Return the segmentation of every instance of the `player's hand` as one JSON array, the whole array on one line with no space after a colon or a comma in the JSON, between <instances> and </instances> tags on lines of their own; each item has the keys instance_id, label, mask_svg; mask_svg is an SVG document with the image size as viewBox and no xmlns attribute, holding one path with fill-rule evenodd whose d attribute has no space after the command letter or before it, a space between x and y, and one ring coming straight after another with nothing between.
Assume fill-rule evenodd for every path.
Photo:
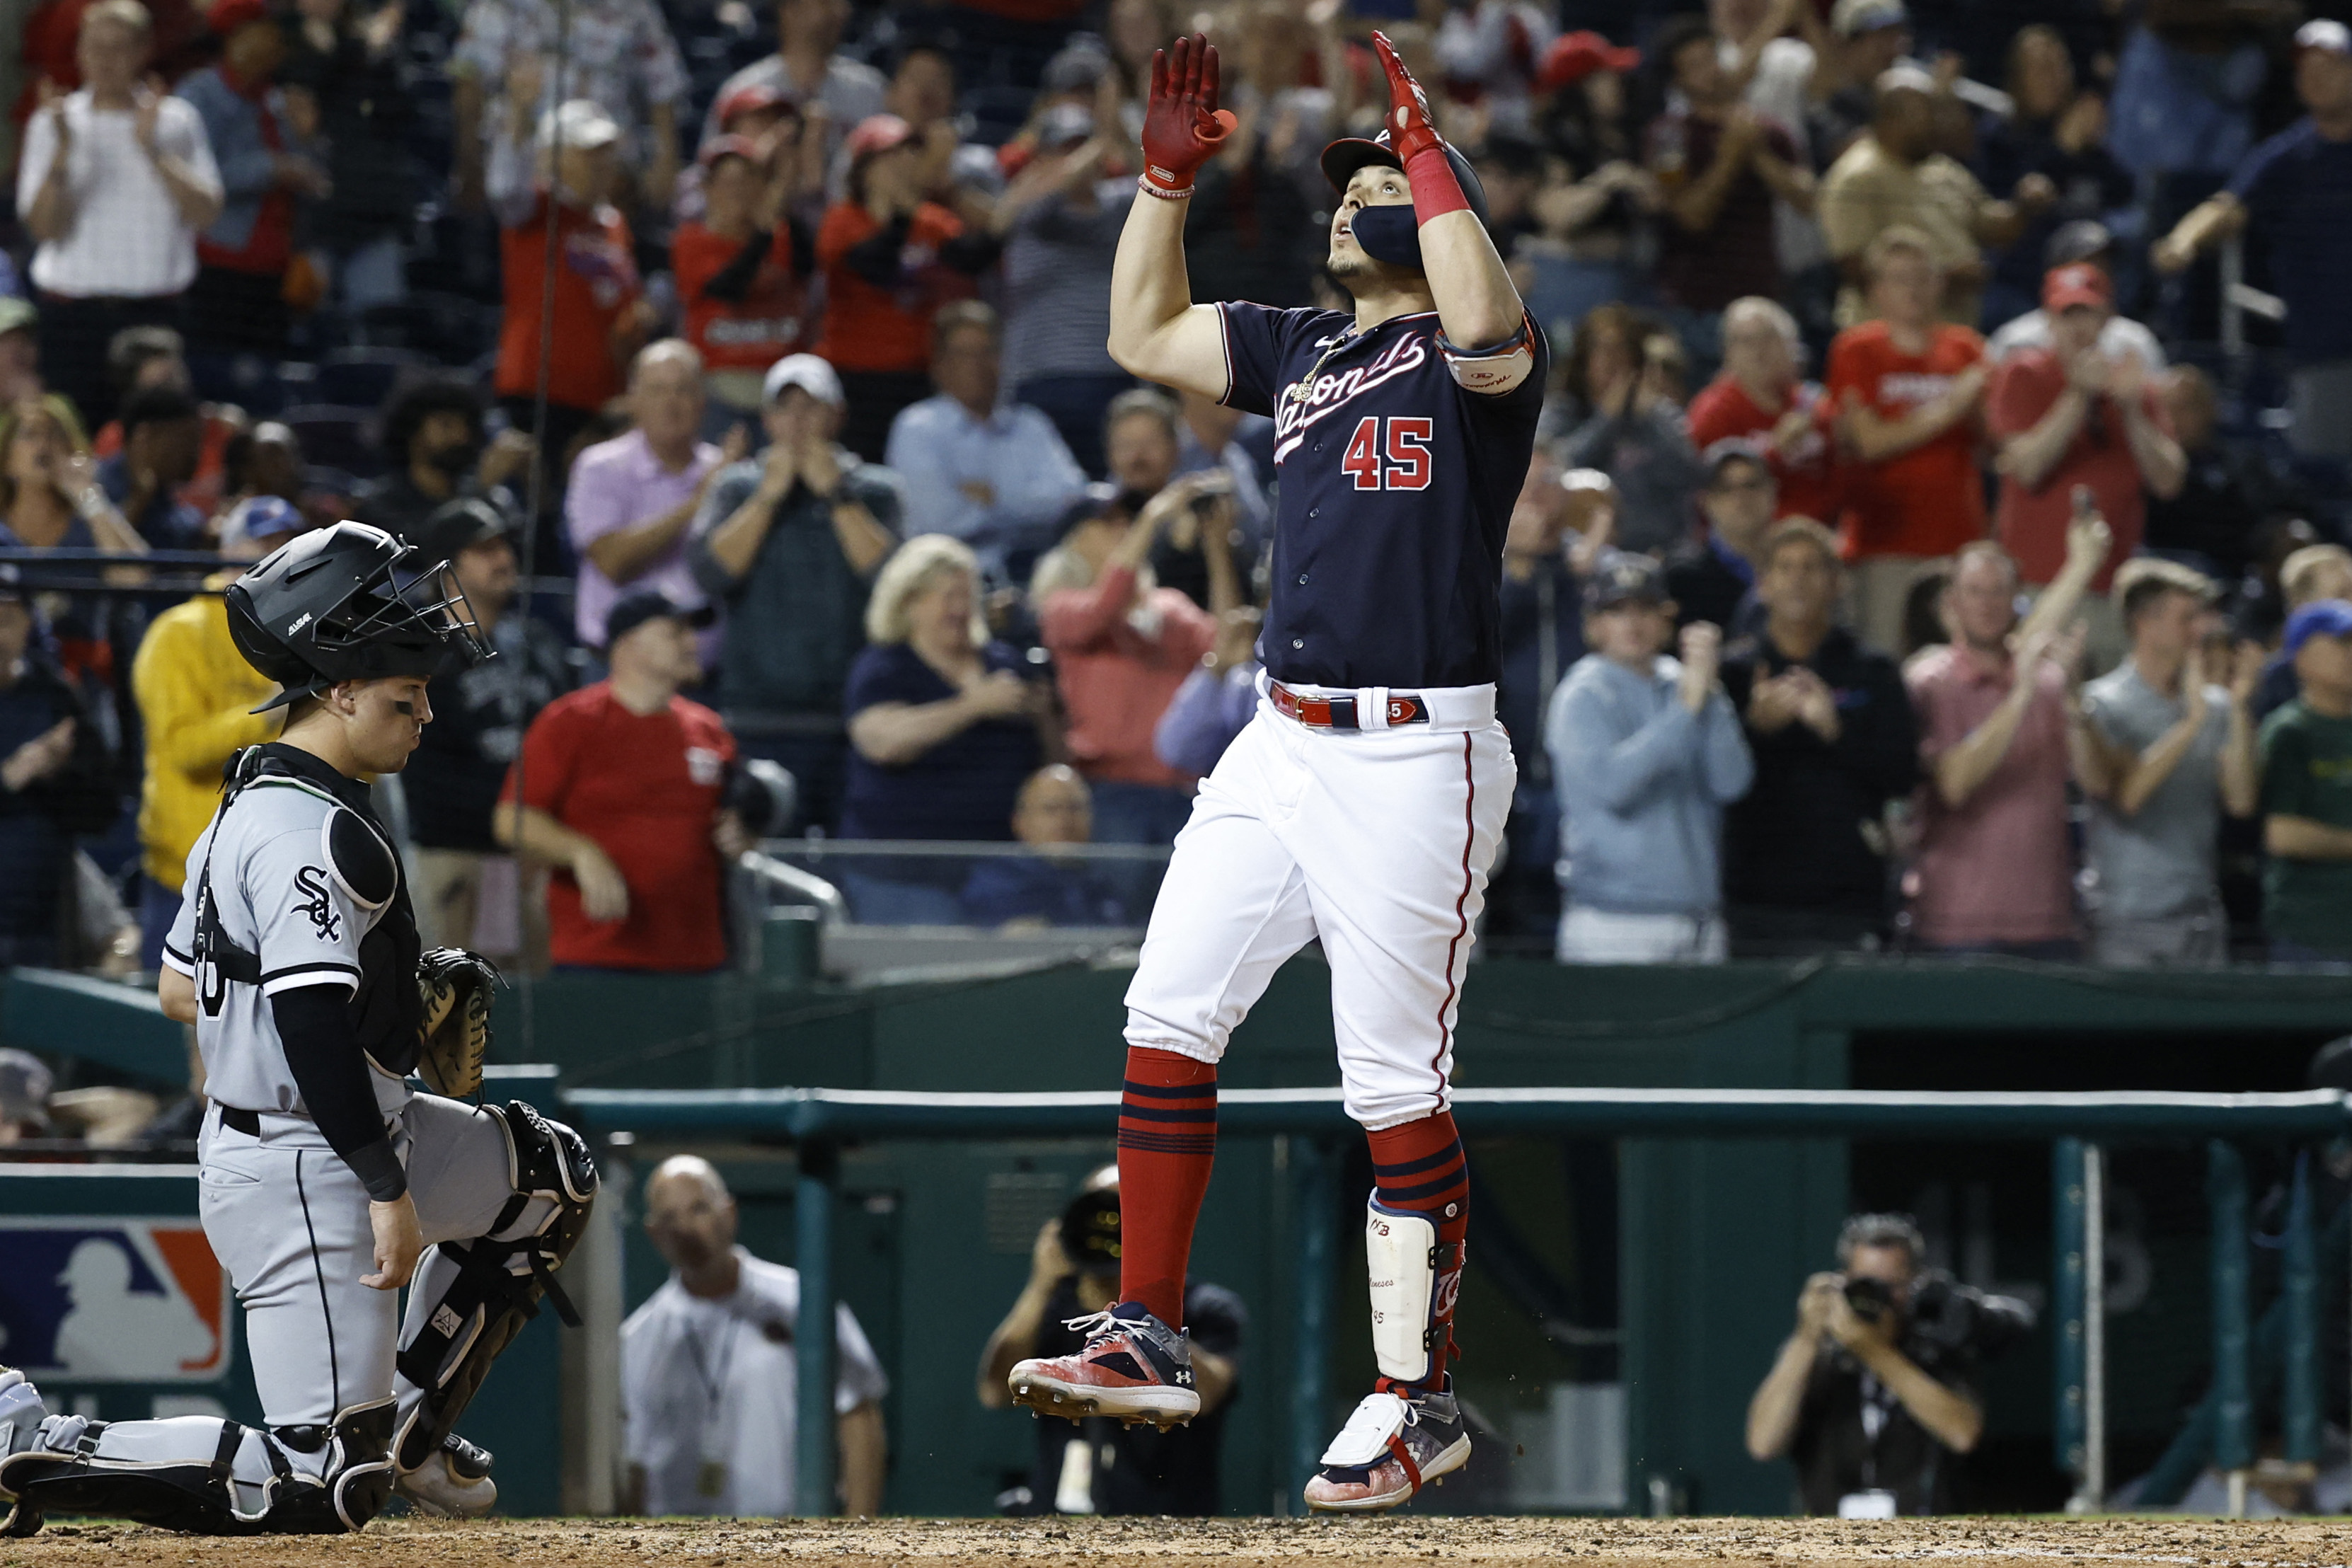
<instances>
[{"instance_id":1,"label":"player's hand","mask_svg":"<svg viewBox=\"0 0 2352 1568\"><path fill-rule=\"evenodd\" d=\"M631 903L626 881L610 858L598 846L583 839L569 866L580 889L583 914L593 923L613 923L627 919Z\"/></svg>"},{"instance_id":2,"label":"player's hand","mask_svg":"<svg viewBox=\"0 0 2352 1568\"><path fill-rule=\"evenodd\" d=\"M389 1291L400 1289L410 1281L424 1247L421 1228L411 1194L405 1194L393 1202L370 1202L369 1210L375 1272L362 1278L361 1283L372 1289Z\"/></svg>"},{"instance_id":3,"label":"player's hand","mask_svg":"<svg viewBox=\"0 0 2352 1568\"><path fill-rule=\"evenodd\" d=\"M1217 50L1200 34L1176 39L1171 49L1155 51L1141 137L1146 184L1171 195L1191 190L1196 171L1217 153L1238 122L1234 113L1219 108L1220 69Z\"/></svg>"},{"instance_id":4,"label":"player's hand","mask_svg":"<svg viewBox=\"0 0 2352 1568\"><path fill-rule=\"evenodd\" d=\"M1388 81L1391 105L1387 122L1393 149L1401 163L1408 165L1416 154L1443 146L1425 95L1384 33L1374 29L1370 38Z\"/></svg>"}]
</instances>

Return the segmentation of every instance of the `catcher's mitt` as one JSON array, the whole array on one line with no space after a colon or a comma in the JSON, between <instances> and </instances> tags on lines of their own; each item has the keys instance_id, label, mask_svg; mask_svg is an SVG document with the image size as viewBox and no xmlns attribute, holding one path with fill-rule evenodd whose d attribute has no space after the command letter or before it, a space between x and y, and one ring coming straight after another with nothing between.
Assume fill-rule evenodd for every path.
<instances>
[{"instance_id":1,"label":"catcher's mitt","mask_svg":"<svg viewBox=\"0 0 2352 1568\"><path fill-rule=\"evenodd\" d=\"M445 947L426 951L420 958L417 979L424 1007L424 1020L419 1036L418 1071L435 1093L462 1099L477 1093L481 1087L483 1064L490 1040L489 1018L493 989L502 981L499 973L488 960L461 948Z\"/></svg>"}]
</instances>

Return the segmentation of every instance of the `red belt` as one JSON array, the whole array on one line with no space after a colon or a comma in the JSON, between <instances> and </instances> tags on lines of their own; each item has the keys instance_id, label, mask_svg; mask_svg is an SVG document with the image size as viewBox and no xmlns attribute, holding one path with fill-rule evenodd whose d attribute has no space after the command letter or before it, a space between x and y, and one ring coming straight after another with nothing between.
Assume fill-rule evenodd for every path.
<instances>
[{"instance_id":1,"label":"red belt","mask_svg":"<svg viewBox=\"0 0 2352 1568\"><path fill-rule=\"evenodd\" d=\"M1357 699L1352 696L1328 699L1304 697L1277 682L1270 683L1269 698L1276 711L1309 728L1360 731ZM1431 721L1427 705L1417 693L1392 692L1387 701L1387 721L1390 726Z\"/></svg>"}]
</instances>

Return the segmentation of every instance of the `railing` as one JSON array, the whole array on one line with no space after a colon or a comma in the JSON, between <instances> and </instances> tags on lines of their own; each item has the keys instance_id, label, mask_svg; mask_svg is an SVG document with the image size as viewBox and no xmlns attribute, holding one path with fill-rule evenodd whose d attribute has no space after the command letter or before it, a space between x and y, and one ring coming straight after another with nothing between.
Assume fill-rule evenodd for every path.
<instances>
[{"instance_id":1,"label":"railing","mask_svg":"<svg viewBox=\"0 0 2352 1568\"><path fill-rule=\"evenodd\" d=\"M1457 1090L1453 1112L1466 1135L1544 1132L1647 1137L1883 1137L1890 1135L2053 1139L2057 1225L2053 1247L2059 1459L2077 1479L2076 1507L2100 1507L2105 1496L2100 1197L2106 1142L2208 1139L2213 1220L2214 1381L2209 1448L2241 1505L2253 1458L2246 1195L2242 1162L2230 1140L2310 1141L2352 1132L2352 1104L2333 1089L2285 1094L1928 1092L1854 1090L1521 1089ZM834 1510L834 1236L841 1147L859 1141L1109 1137L1120 1102L1118 1093L955 1094L809 1089L675 1091L577 1089L566 1097L575 1118L604 1131L784 1141L797 1149L795 1217L801 1289L797 1339L797 1505L803 1515ZM1339 1141L1353 1132L1336 1089L1229 1090L1220 1095L1219 1131L1228 1136L1296 1135L1289 1169L1303 1225L1296 1257L1301 1280L1326 1284L1334 1267ZM2280 1318L2287 1371L2286 1458L2317 1459L2317 1258L2307 1191L2302 1191L2288 1221ZM1325 1440L1325 1365L1312 1355L1296 1357L1287 1446L1294 1480L1310 1474ZM1302 1289L1297 1328L1302 1344L1328 1342L1328 1290ZM2174 1449L2200 1449L2195 1422Z\"/></svg>"}]
</instances>

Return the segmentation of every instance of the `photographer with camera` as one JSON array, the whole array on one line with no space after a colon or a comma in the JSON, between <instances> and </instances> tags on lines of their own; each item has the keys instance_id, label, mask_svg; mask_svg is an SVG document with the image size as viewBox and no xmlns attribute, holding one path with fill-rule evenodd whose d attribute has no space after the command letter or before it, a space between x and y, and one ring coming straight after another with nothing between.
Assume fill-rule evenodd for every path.
<instances>
[{"instance_id":1,"label":"photographer with camera","mask_svg":"<svg viewBox=\"0 0 2352 1568\"><path fill-rule=\"evenodd\" d=\"M1925 1244L1916 1223L1906 1215L1864 1214L1846 1220L1837 1245L1840 1271L1813 1274L1798 1299L1798 1323L1750 1403L1746 1435L1748 1450L1757 1460L1790 1457L1806 1513L1850 1518L1886 1518L1953 1512L1955 1460L1973 1449L1983 1430L1984 1413L1973 1387L1978 1362L2031 1331L2032 1311L2013 1299L1986 1294L1921 1266Z\"/></svg>"},{"instance_id":2,"label":"photographer with camera","mask_svg":"<svg viewBox=\"0 0 2352 1568\"><path fill-rule=\"evenodd\" d=\"M1242 1346L1247 1331L1247 1310L1233 1291L1191 1278L1184 1285L1184 1311L1201 1414L1188 1424L1161 1430L1148 1423L1121 1423L1107 1416L1076 1421L1042 1419L1032 1424L1036 1447L1029 1480L998 1499L1006 1513L1208 1516L1221 1511L1219 1483L1226 1415L1239 1389ZM988 1410L1011 1408L1008 1374L1021 1360L1080 1351L1090 1320L1117 1302L1122 1232L1118 1170L1112 1164L1092 1173L1059 1218L1045 1221L1033 1247L1031 1278L983 1350L976 1382L977 1400Z\"/></svg>"}]
</instances>

